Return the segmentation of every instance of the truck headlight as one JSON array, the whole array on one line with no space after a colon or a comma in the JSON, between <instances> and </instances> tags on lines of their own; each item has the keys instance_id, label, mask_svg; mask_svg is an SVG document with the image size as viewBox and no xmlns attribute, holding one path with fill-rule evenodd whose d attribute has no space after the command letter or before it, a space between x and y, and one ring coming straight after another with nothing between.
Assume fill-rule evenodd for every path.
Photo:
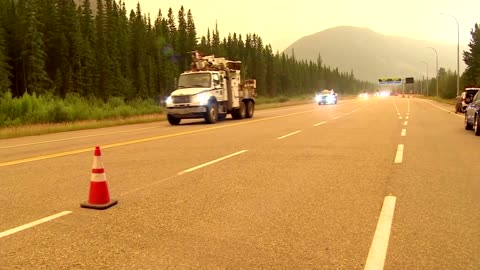
<instances>
[{"instance_id":1,"label":"truck headlight","mask_svg":"<svg viewBox=\"0 0 480 270\"><path fill-rule=\"evenodd\" d=\"M170 105L174 104L173 103L173 100L171 96L167 97L167 98L165 102L167 106Z\"/></svg>"},{"instance_id":2,"label":"truck headlight","mask_svg":"<svg viewBox=\"0 0 480 270\"><path fill-rule=\"evenodd\" d=\"M194 96L196 101L200 104L198 105L207 105L208 103L208 101L210 97L211 96L206 93L202 93L198 94Z\"/></svg>"}]
</instances>

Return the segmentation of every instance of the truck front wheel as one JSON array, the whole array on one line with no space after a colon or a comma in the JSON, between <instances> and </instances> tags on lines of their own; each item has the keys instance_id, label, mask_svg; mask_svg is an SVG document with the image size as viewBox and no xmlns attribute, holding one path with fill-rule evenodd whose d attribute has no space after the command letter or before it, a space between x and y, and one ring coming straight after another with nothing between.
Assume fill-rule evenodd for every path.
<instances>
[{"instance_id":1,"label":"truck front wheel","mask_svg":"<svg viewBox=\"0 0 480 270\"><path fill-rule=\"evenodd\" d=\"M213 102L207 107L207 111L205 117L205 121L210 124L212 123L216 123L218 120L218 105L216 102Z\"/></svg>"},{"instance_id":2,"label":"truck front wheel","mask_svg":"<svg viewBox=\"0 0 480 270\"><path fill-rule=\"evenodd\" d=\"M172 125L179 125L181 121L181 118L177 118L172 115L168 114L167 117L168 122Z\"/></svg>"}]
</instances>

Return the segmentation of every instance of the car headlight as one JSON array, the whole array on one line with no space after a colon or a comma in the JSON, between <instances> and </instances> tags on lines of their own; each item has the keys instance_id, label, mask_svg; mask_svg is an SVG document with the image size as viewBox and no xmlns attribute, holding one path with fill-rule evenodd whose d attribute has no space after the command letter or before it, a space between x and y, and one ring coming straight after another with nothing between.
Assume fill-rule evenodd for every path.
<instances>
[{"instance_id":1,"label":"car headlight","mask_svg":"<svg viewBox=\"0 0 480 270\"><path fill-rule=\"evenodd\" d=\"M336 99L332 96L327 96L327 100L328 102L332 102Z\"/></svg>"},{"instance_id":2,"label":"car headlight","mask_svg":"<svg viewBox=\"0 0 480 270\"><path fill-rule=\"evenodd\" d=\"M321 100L321 96L320 95L316 95L315 97L315 101L318 102Z\"/></svg>"},{"instance_id":3,"label":"car headlight","mask_svg":"<svg viewBox=\"0 0 480 270\"><path fill-rule=\"evenodd\" d=\"M170 105L174 104L173 103L173 99L170 95L169 98L168 96L165 102L167 106Z\"/></svg>"}]
</instances>

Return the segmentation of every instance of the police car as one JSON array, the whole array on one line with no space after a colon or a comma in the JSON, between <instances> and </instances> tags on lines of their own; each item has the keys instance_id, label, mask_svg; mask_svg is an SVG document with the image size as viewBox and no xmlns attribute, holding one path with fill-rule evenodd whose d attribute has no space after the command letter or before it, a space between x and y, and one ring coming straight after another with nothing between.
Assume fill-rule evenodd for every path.
<instances>
[{"instance_id":1,"label":"police car","mask_svg":"<svg viewBox=\"0 0 480 270\"><path fill-rule=\"evenodd\" d=\"M338 102L338 96L337 96L333 89L331 90L324 90L319 93L316 94L315 99L315 101L319 104L317 105L328 104L337 104Z\"/></svg>"}]
</instances>

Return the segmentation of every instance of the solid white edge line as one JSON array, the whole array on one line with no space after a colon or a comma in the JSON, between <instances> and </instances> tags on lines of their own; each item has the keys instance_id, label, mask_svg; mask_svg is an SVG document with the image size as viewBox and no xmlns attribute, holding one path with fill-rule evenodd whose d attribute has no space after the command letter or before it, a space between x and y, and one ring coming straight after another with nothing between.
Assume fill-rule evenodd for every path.
<instances>
[{"instance_id":1,"label":"solid white edge line","mask_svg":"<svg viewBox=\"0 0 480 270\"><path fill-rule=\"evenodd\" d=\"M2 238L21 231L28 229L41 224L52 220L66 215L72 213L72 211L64 211L41 219L28 223L6 231L0 233L0 238Z\"/></svg>"},{"instance_id":2,"label":"solid white edge line","mask_svg":"<svg viewBox=\"0 0 480 270\"><path fill-rule=\"evenodd\" d=\"M186 173L192 172L193 171L204 167L215 163L229 158L246 152L248 150L242 150L232 154L216 159L205 163L185 170L177 174L180 175Z\"/></svg>"},{"instance_id":3,"label":"solid white edge line","mask_svg":"<svg viewBox=\"0 0 480 270\"><path fill-rule=\"evenodd\" d=\"M464 115L460 114L460 115L453 112L449 110L445 109L430 102L427 101L423 101L433 106L445 111L450 113L459 117L464 118Z\"/></svg>"},{"instance_id":4,"label":"solid white edge line","mask_svg":"<svg viewBox=\"0 0 480 270\"><path fill-rule=\"evenodd\" d=\"M406 136L406 129L402 129L401 136Z\"/></svg>"},{"instance_id":5,"label":"solid white edge line","mask_svg":"<svg viewBox=\"0 0 480 270\"><path fill-rule=\"evenodd\" d=\"M321 122L313 125L315 126L315 127L326 123L326 121Z\"/></svg>"},{"instance_id":6,"label":"solid white edge line","mask_svg":"<svg viewBox=\"0 0 480 270\"><path fill-rule=\"evenodd\" d=\"M372 243L370 248L364 270L382 270L384 266L391 230L395 207L396 200L396 196L385 196L381 212L378 221L376 229Z\"/></svg>"},{"instance_id":7,"label":"solid white edge line","mask_svg":"<svg viewBox=\"0 0 480 270\"><path fill-rule=\"evenodd\" d=\"M333 120L343 117L341 116L336 116L338 117L334 117Z\"/></svg>"},{"instance_id":8,"label":"solid white edge line","mask_svg":"<svg viewBox=\"0 0 480 270\"><path fill-rule=\"evenodd\" d=\"M403 159L403 154L404 146L403 144L399 144L397 148L397 150L395 158L394 163L401 163Z\"/></svg>"},{"instance_id":9,"label":"solid white edge line","mask_svg":"<svg viewBox=\"0 0 480 270\"><path fill-rule=\"evenodd\" d=\"M300 130L293 132L277 138L277 139L281 139L291 136L300 132L302 131Z\"/></svg>"}]
</instances>

